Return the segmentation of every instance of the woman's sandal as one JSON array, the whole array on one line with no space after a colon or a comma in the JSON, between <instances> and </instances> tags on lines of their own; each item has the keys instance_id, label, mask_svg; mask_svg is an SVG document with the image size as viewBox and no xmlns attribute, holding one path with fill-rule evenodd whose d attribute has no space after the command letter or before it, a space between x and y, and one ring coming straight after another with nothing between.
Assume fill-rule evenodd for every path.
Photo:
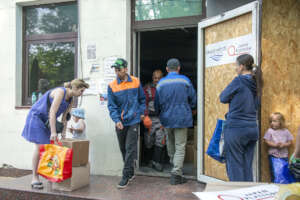
<instances>
[{"instance_id":1,"label":"woman's sandal","mask_svg":"<svg viewBox=\"0 0 300 200\"><path fill-rule=\"evenodd\" d=\"M32 190L33 189L41 189L39 190L43 189L43 185L42 182L34 182L36 183L31 183Z\"/></svg>"}]
</instances>

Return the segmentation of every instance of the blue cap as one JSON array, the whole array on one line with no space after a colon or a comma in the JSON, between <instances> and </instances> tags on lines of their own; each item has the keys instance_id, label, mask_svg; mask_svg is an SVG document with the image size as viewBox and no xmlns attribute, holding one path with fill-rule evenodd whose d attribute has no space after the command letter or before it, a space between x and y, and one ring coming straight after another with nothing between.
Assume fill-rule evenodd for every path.
<instances>
[{"instance_id":1,"label":"blue cap","mask_svg":"<svg viewBox=\"0 0 300 200\"><path fill-rule=\"evenodd\" d=\"M80 108L76 108L72 109L71 115L72 114L74 116L84 119L85 117L85 113L84 109Z\"/></svg>"}]
</instances>

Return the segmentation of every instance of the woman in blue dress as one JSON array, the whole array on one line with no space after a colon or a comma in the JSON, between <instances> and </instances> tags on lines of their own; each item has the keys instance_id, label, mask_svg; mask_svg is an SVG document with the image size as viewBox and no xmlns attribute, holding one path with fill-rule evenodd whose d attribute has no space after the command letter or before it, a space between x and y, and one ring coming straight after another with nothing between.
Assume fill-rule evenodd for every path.
<instances>
[{"instance_id":1,"label":"woman in blue dress","mask_svg":"<svg viewBox=\"0 0 300 200\"><path fill-rule=\"evenodd\" d=\"M62 120L64 125L64 129L62 135L64 138L66 127L66 117L68 113L72 107L72 102L73 97L77 97L82 95L85 89L90 86L81 79L75 79L70 82L65 83L63 87L58 87L50 90L45 93L31 108L28 114L26 121L25 126L21 135L27 140L35 145L32 161L32 169L33 175L31 184L32 188L37 189L42 189L43 186L39 179L39 175L37 173L37 169L39 161L39 150L41 144L49 144L50 140L55 141L57 140L56 123L56 119L63 113ZM45 122L49 119L50 126L50 130L46 127ZM48 108L48 104L51 106Z\"/></svg>"},{"instance_id":2,"label":"woman in blue dress","mask_svg":"<svg viewBox=\"0 0 300 200\"><path fill-rule=\"evenodd\" d=\"M222 103L229 104L229 111L226 115L226 124L224 128L224 147L226 159L226 168L228 177L230 181L253 181L252 168L252 164L256 142L259 138L259 134L257 122L257 112L259 105L259 99L262 81L261 78L261 71L259 67L254 65L254 60L252 56L248 54L237 56L236 69L237 75L233 80L222 92L220 96L220 100Z\"/></svg>"}]
</instances>

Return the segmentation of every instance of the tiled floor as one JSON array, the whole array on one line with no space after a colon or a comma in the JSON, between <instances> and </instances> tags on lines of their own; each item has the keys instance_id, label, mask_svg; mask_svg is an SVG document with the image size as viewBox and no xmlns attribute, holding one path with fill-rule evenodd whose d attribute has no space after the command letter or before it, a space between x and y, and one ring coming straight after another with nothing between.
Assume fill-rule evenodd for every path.
<instances>
[{"instance_id":1,"label":"tiled floor","mask_svg":"<svg viewBox=\"0 0 300 200\"><path fill-rule=\"evenodd\" d=\"M36 200L40 199L47 200L62 200L80 199L109 200L181 200L196 199L198 198L191 193L204 190L204 185L195 181L190 180L185 184L173 186L169 184L169 179L167 178L141 176L137 176L128 187L122 190L117 189L116 186L120 179L120 177L112 176L91 176L90 185L72 192L65 192L55 191L51 189L51 184L45 180L44 183L45 188L41 191L31 190L30 184L31 177L30 175L19 178L13 179L0 179L0 200L12 200L16 199L21 200Z\"/></svg>"}]
</instances>

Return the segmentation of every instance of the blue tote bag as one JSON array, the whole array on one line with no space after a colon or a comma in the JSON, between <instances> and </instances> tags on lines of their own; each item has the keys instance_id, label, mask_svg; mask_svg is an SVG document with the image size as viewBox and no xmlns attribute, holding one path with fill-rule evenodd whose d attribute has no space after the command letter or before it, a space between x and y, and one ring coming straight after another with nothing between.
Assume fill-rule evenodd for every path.
<instances>
[{"instance_id":1,"label":"blue tote bag","mask_svg":"<svg viewBox=\"0 0 300 200\"><path fill-rule=\"evenodd\" d=\"M271 168L274 178L273 182L279 184L289 184L295 182L297 182L296 181L293 175L290 173L288 159L286 158L278 158L271 156L269 159L271 167Z\"/></svg>"},{"instance_id":2,"label":"blue tote bag","mask_svg":"<svg viewBox=\"0 0 300 200\"><path fill-rule=\"evenodd\" d=\"M224 131L225 120L217 119L217 123L213 135L211 139L207 150L206 153L208 155L214 159L222 163L226 162L225 161L224 142L224 136L223 129Z\"/></svg>"}]
</instances>

